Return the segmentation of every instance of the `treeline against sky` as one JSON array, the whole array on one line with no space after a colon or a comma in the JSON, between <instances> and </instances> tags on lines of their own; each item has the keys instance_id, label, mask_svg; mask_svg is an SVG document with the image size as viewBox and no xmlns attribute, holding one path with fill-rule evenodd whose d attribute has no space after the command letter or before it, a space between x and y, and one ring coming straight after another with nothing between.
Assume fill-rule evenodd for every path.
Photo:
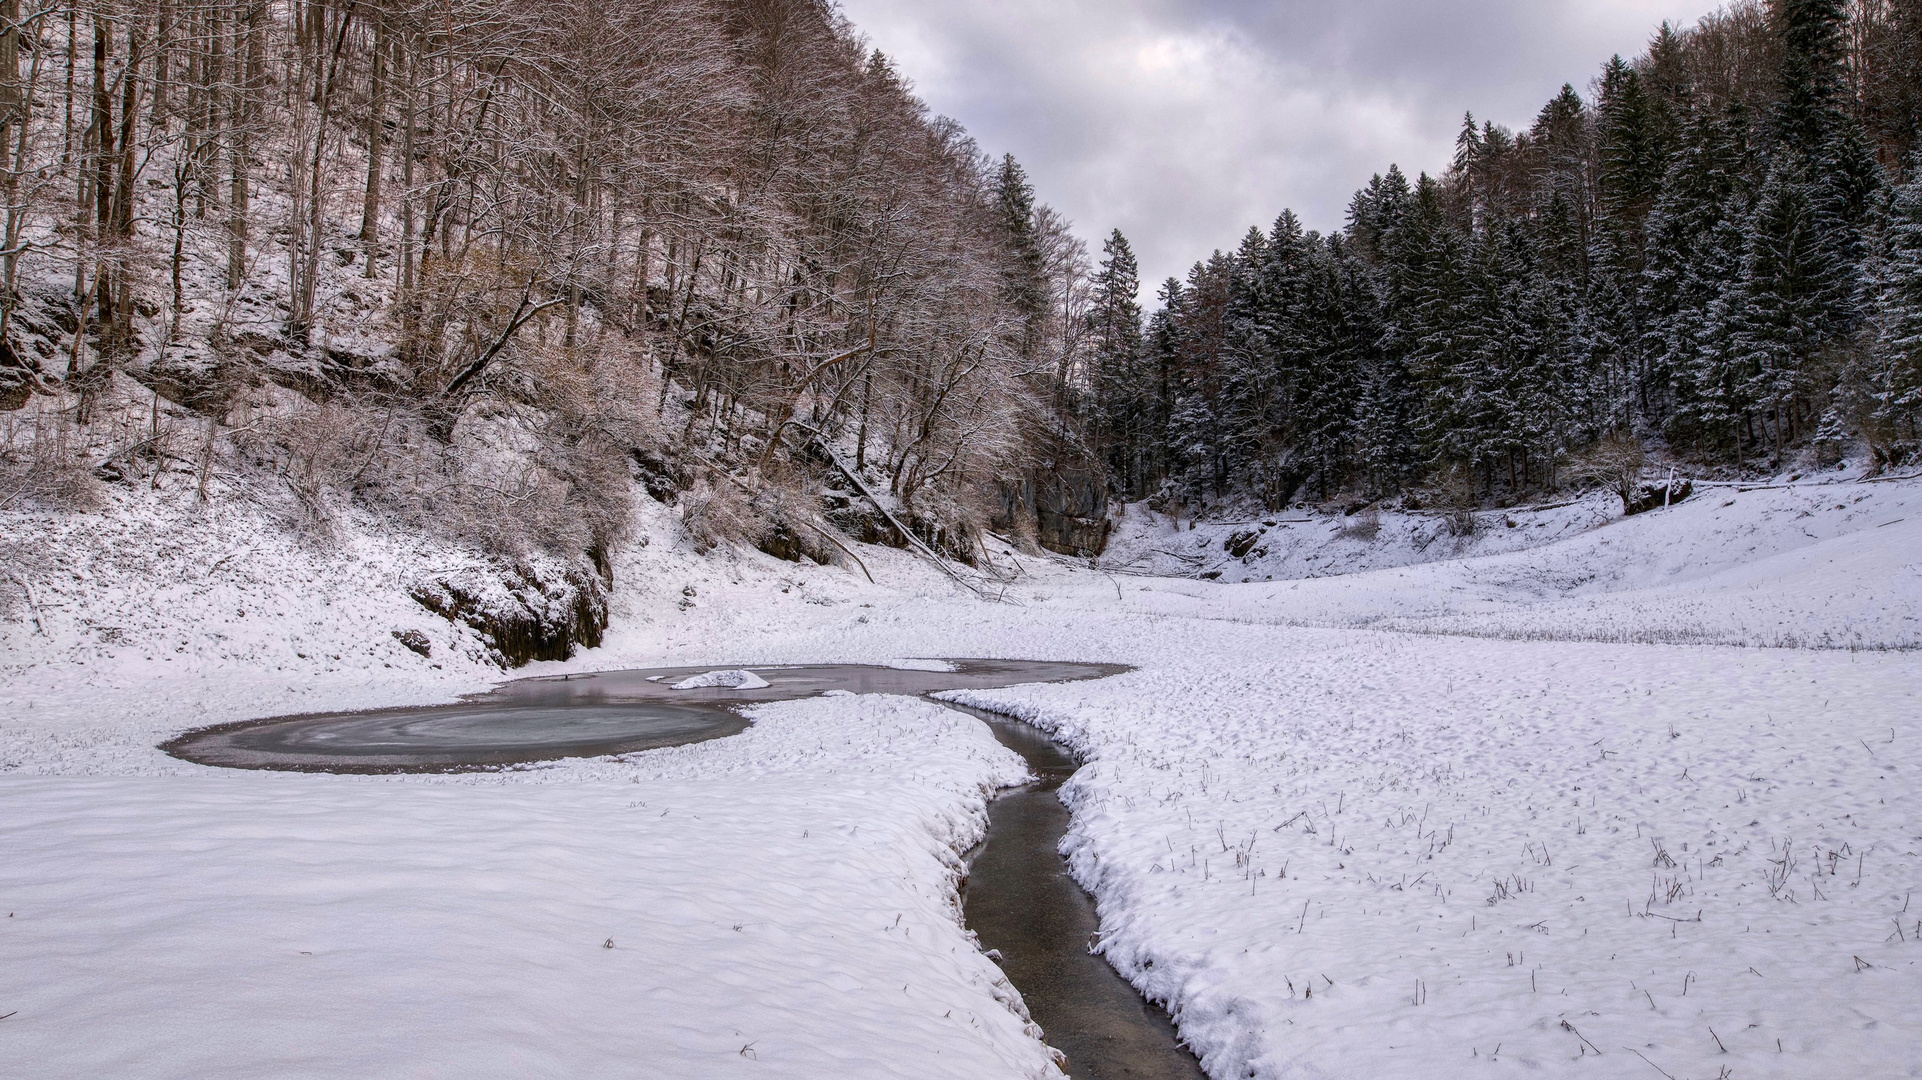
<instances>
[{"instance_id":1,"label":"treeline against sky","mask_svg":"<svg viewBox=\"0 0 1922 1080\"><path fill-rule=\"evenodd\" d=\"M1452 166L1440 178L1388 169L1354 196L1345 229L1326 236L1306 231L1290 212L1159 288L1160 307L1144 324L1134 301L1134 259L1117 232L1094 279L1090 379L1082 410L1121 491L1139 498L1166 485L1186 500L1252 495L1271 505L1356 491L1376 497L1426 485L1466 500L1555 487L1597 445L1660 444L1692 459L1761 468L1803 449L1831 455L1862 439L1882 465L1914 458L1922 409L1922 171L1915 156L1922 113L1922 0L1743 0L1686 31L1663 25L1642 57L1610 60L1585 96L1567 85L1522 133L1466 119Z\"/></svg>"}]
</instances>

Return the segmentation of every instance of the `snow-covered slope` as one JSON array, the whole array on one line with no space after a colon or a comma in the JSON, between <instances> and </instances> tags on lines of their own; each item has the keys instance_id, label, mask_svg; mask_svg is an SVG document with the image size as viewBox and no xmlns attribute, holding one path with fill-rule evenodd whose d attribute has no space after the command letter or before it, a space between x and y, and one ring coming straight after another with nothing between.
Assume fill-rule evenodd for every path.
<instances>
[{"instance_id":1,"label":"snow-covered slope","mask_svg":"<svg viewBox=\"0 0 1922 1080\"><path fill-rule=\"evenodd\" d=\"M1373 626L1417 631L1543 639L1858 648L1917 648L1922 636L1922 482L1800 485L1776 489L1705 494L1675 507L1630 518L1606 518L1596 506L1563 508L1545 530L1518 522L1517 534L1569 532L1564 540L1493 554L1346 574L1226 588L1207 582L1156 582L1136 587L1139 607L1171 613L1310 625ZM1335 538L1311 556L1361 564L1412 555L1413 549L1391 538L1351 559L1340 552L1362 542ZM1339 524L1320 522L1304 527L1332 537ZM1505 528L1489 542L1517 543ZM1600 521L1576 531L1584 515Z\"/></svg>"}]
</instances>

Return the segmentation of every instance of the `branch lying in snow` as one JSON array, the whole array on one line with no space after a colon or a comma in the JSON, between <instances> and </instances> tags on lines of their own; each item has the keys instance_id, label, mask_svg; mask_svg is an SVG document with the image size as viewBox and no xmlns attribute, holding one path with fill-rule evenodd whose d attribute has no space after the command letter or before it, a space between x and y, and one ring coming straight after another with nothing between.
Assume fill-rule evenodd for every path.
<instances>
[{"instance_id":1,"label":"branch lying in snow","mask_svg":"<svg viewBox=\"0 0 1922 1080\"><path fill-rule=\"evenodd\" d=\"M44 636L51 637L45 627L40 614L38 605L31 584L23 578L16 575L10 571L4 571L8 579L13 581L21 587L27 598L29 612L37 630Z\"/></svg>"},{"instance_id":2,"label":"branch lying in snow","mask_svg":"<svg viewBox=\"0 0 1922 1080\"><path fill-rule=\"evenodd\" d=\"M1674 1076L1654 1063L1638 1050L1631 1047L1622 1047L1635 1054L1670 1080L1677 1080Z\"/></svg>"},{"instance_id":3,"label":"branch lying in snow","mask_svg":"<svg viewBox=\"0 0 1922 1080\"><path fill-rule=\"evenodd\" d=\"M810 520L804 518L799 521L820 535L856 562L870 583L877 583L863 561L851 549L829 530ZM722 466L703 455L695 453L696 457L710 466L716 474L725 478L750 496L756 495L755 490L742 481L726 471Z\"/></svg>"},{"instance_id":4,"label":"branch lying in snow","mask_svg":"<svg viewBox=\"0 0 1922 1080\"><path fill-rule=\"evenodd\" d=\"M1850 485L1896 482L1922 479L1922 472L1904 475L1872 477L1849 480L1816 481L1801 483L1794 482L1774 484L1754 483L1735 481L1716 481L1697 480L1693 483L1699 487L1735 488L1738 493L1771 490L1792 490L1804 488L1823 488Z\"/></svg>"},{"instance_id":5,"label":"branch lying in snow","mask_svg":"<svg viewBox=\"0 0 1922 1080\"><path fill-rule=\"evenodd\" d=\"M875 580L863 561L844 543L828 530L806 519L802 519L801 523L813 530L838 548L856 562L871 583L875 583Z\"/></svg>"},{"instance_id":6,"label":"branch lying in snow","mask_svg":"<svg viewBox=\"0 0 1922 1080\"><path fill-rule=\"evenodd\" d=\"M1560 1025L1565 1029L1577 1035L1578 1039L1595 1052L1597 1056L1603 1056L1603 1052L1593 1043L1589 1040L1573 1025L1564 1019Z\"/></svg>"},{"instance_id":7,"label":"branch lying in snow","mask_svg":"<svg viewBox=\"0 0 1922 1080\"><path fill-rule=\"evenodd\" d=\"M824 435L810 426L790 421L789 425L808 433L826 454L839 471L843 473L905 539L911 545L919 550L949 577L979 597L988 598L977 586L968 581L894 516L853 470L843 463Z\"/></svg>"}]
</instances>

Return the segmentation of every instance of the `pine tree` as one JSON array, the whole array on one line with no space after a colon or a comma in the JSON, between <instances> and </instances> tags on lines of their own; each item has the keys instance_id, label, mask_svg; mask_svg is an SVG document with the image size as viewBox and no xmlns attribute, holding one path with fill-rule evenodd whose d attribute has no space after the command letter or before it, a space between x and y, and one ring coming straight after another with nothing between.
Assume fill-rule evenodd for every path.
<instances>
[{"instance_id":1,"label":"pine tree","mask_svg":"<svg viewBox=\"0 0 1922 1080\"><path fill-rule=\"evenodd\" d=\"M1869 274L1868 287L1877 311L1869 357L1869 407L1864 428L1882 461L1894 460L1896 447L1905 442L1912 448L1921 437L1917 424L1922 422L1922 153L1911 159L1909 180L1894 192L1877 255Z\"/></svg>"},{"instance_id":2,"label":"pine tree","mask_svg":"<svg viewBox=\"0 0 1922 1080\"><path fill-rule=\"evenodd\" d=\"M1103 446L1111 475L1124 494L1134 497L1144 496L1151 474L1149 436L1155 402L1153 380L1145 378L1142 312L1138 299L1139 275L1137 260L1126 238L1117 228L1103 244L1104 257L1091 283L1093 295L1089 315L1089 335L1100 430L1097 441Z\"/></svg>"},{"instance_id":3,"label":"pine tree","mask_svg":"<svg viewBox=\"0 0 1922 1080\"><path fill-rule=\"evenodd\" d=\"M1038 355L1050 300L1046 264L1036 219L1035 193L1022 167L1011 154L1004 156L996 181L995 210L1000 225L1006 254L1002 275L1002 297L1015 313L1019 325L1014 329L1012 345L1023 359L1032 362Z\"/></svg>"},{"instance_id":4,"label":"pine tree","mask_svg":"<svg viewBox=\"0 0 1922 1080\"><path fill-rule=\"evenodd\" d=\"M1748 217L1750 156L1744 141L1748 118L1738 109L1725 114L1703 111L1691 117L1678 142L1657 201L1646 223L1646 258L1638 304L1643 314L1642 369L1637 380L1637 409L1646 424L1663 427L1675 441L1696 446L1725 441L1740 408L1728 399L1733 390L1727 372L1728 296L1740 279L1744 245L1742 228Z\"/></svg>"}]
</instances>

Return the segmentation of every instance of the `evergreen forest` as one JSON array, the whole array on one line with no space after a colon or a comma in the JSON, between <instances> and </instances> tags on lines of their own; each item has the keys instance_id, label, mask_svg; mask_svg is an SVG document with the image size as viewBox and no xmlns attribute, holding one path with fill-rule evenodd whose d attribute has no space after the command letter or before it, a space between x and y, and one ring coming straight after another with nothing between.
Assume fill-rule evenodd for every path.
<instances>
[{"instance_id":1,"label":"evergreen forest","mask_svg":"<svg viewBox=\"0 0 1922 1080\"><path fill-rule=\"evenodd\" d=\"M1884 467L1914 460L1922 407L1922 163L1916 156L1922 108L1922 5L1908 0L1743 0L1683 31L1664 24L1641 57L1610 59L1584 94L1566 85L1522 132L1465 117L1446 173L1411 177L1391 166L1354 194L1343 229L1322 236L1287 213L1157 288L1158 309L1144 321L1136 300L1136 264L1125 238L1116 232L1092 281L1091 379L1079 420L1100 444L1116 490L1133 499L1163 491L1190 504L1241 496L1272 506L1347 493L1372 498L1419 490L1453 502L1516 498L1593 476L1597 458L1619 463L1655 449L1701 466L1772 470L1804 452L1832 460L1857 445Z\"/></svg>"}]
</instances>

